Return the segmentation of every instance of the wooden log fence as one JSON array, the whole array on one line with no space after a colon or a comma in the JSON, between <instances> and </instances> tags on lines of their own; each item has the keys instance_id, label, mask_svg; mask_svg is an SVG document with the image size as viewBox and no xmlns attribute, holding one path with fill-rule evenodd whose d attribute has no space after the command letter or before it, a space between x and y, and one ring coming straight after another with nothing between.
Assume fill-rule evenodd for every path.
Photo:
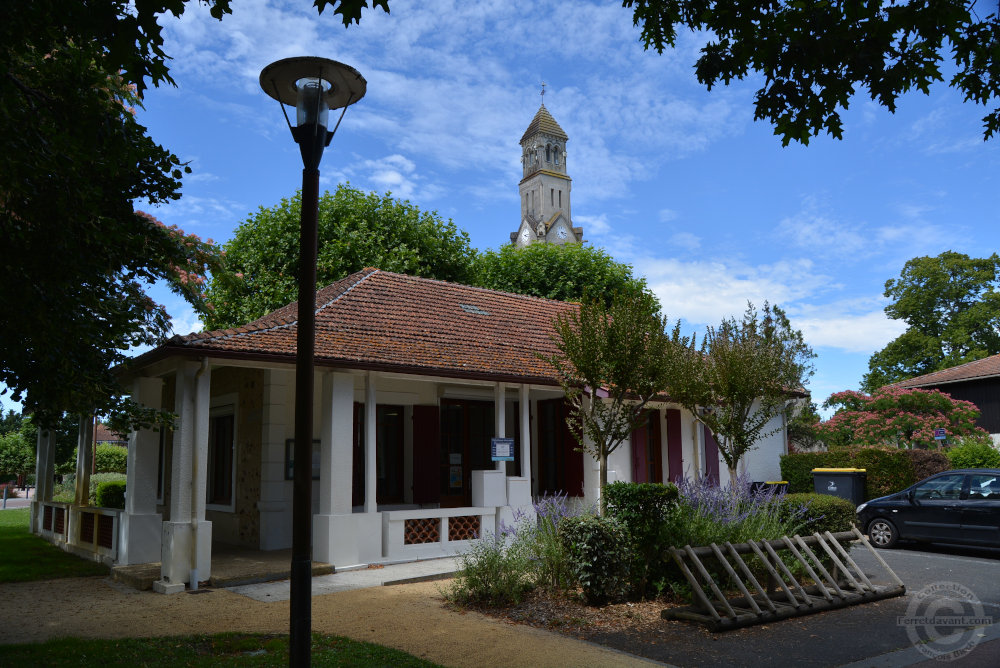
<instances>
[{"instance_id":1,"label":"wooden log fence","mask_svg":"<svg viewBox=\"0 0 1000 668\"><path fill-rule=\"evenodd\" d=\"M691 587L693 602L690 606L663 610L662 618L693 621L704 624L712 631L722 631L894 597L905 593L905 585L856 528L849 532L814 534L806 537L796 536L767 541L754 541L734 545L728 542L722 545L671 547L668 551ZM888 584L874 584L844 548L843 542L861 543L884 570L889 580ZM727 597L710 572L711 560L719 565L738 595ZM778 555L778 550L786 550L813 583L804 585ZM767 575L767 587L763 586L748 563L744 560L743 555L755 557Z\"/></svg>"}]
</instances>

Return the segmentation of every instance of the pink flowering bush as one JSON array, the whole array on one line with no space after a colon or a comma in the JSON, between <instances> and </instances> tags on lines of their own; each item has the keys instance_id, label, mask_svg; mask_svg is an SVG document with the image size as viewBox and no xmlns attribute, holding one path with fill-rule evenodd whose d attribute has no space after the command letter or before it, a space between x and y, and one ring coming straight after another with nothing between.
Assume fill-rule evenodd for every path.
<instances>
[{"instance_id":1,"label":"pink flowering bush","mask_svg":"<svg viewBox=\"0 0 1000 668\"><path fill-rule=\"evenodd\" d=\"M834 393L825 402L824 407L838 407L834 416L818 425L816 429L820 438L831 448L854 445L883 446L908 448L923 447L936 448L941 442L934 439L934 429L945 429L946 443L954 443L959 440L988 438L988 434L974 424L981 411L971 402L952 399L948 394L935 390L909 389L887 386L878 389L870 396L854 391Z\"/></svg>"}]
</instances>

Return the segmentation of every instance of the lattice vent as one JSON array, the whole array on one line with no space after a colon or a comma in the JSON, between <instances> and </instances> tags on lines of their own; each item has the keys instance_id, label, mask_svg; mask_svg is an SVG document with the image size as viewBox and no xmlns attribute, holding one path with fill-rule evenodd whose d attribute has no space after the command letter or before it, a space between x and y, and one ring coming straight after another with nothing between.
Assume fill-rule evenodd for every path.
<instances>
[{"instance_id":1,"label":"lattice vent","mask_svg":"<svg viewBox=\"0 0 1000 668\"><path fill-rule=\"evenodd\" d=\"M449 518L449 541L472 540L478 538L480 533L480 516L474 515L472 516L457 516Z\"/></svg>"},{"instance_id":2,"label":"lattice vent","mask_svg":"<svg viewBox=\"0 0 1000 668\"><path fill-rule=\"evenodd\" d=\"M416 519L408 519L404 521L404 545L431 543L440 542L440 520L437 518L420 518Z\"/></svg>"}]
</instances>

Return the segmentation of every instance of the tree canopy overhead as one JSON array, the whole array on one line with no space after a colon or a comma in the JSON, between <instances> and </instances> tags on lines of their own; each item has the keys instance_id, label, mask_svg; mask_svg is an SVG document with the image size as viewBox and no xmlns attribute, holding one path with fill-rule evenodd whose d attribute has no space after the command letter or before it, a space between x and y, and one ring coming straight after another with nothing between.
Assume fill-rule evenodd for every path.
<instances>
[{"instance_id":1,"label":"tree canopy overhead","mask_svg":"<svg viewBox=\"0 0 1000 668\"><path fill-rule=\"evenodd\" d=\"M994 254L985 258L973 258L961 253L947 251L933 257L925 256L908 260L898 278L886 281L884 295L893 300L884 310L890 318L904 321L908 325L906 331L872 356L869 361L869 370L862 380L862 389L870 393L881 386L986 357L1000 352L1000 256Z\"/></svg>"},{"instance_id":2,"label":"tree canopy overhead","mask_svg":"<svg viewBox=\"0 0 1000 668\"><path fill-rule=\"evenodd\" d=\"M974 1L907 2L902 0L847 0L836 2L773 0L624 0L622 6L633 9L633 22L640 27L643 44L660 52L675 45L679 29L703 31L710 36L695 65L697 79L709 88L760 73L765 79L755 98L755 120L768 120L785 146L792 140L806 144L822 131L841 139L843 130L840 111L848 109L852 95L862 92L893 113L900 95L915 89L927 94L932 84L945 81L944 69L955 70L947 82L971 102L994 106L983 118L983 135L988 140L1000 127L1000 28L996 3L978 4Z\"/></svg>"},{"instance_id":3,"label":"tree canopy overhead","mask_svg":"<svg viewBox=\"0 0 1000 668\"><path fill-rule=\"evenodd\" d=\"M326 285L369 266L385 270L460 283L470 283L475 252L471 247L467 234L434 212L424 212L407 201L392 198L390 194L365 193L346 184L338 186L334 193L324 193L319 200L317 285ZM296 300L299 262L300 194L270 208L262 207L238 227L233 238L225 244L226 269L213 274L208 292L213 309L205 319L210 329L240 326Z\"/></svg>"}]
</instances>

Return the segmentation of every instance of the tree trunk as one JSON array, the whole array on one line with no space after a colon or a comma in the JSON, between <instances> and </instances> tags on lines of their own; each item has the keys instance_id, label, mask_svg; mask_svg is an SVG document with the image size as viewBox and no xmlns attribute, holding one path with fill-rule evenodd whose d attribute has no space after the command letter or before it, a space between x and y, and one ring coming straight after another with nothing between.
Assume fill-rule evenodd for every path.
<instances>
[{"instance_id":1,"label":"tree trunk","mask_svg":"<svg viewBox=\"0 0 1000 668\"><path fill-rule=\"evenodd\" d=\"M604 491L608 481L607 466L607 453L602 449L599 459L599 464L600 470L598 515L602 517L606 515L606 501Z\"/></svg>"},{"instance_id":2,"label":"tree trunk","mask_svg":"<svg viewBox=\"0 0 1000 668\"><path fill-rule=\"evenodd\" d=\"M730 486L734 488L735 486L735 482L737 479L737 470L736 466L728 466L729 477L730 481Z\"/></svg>"}]
</instances>

